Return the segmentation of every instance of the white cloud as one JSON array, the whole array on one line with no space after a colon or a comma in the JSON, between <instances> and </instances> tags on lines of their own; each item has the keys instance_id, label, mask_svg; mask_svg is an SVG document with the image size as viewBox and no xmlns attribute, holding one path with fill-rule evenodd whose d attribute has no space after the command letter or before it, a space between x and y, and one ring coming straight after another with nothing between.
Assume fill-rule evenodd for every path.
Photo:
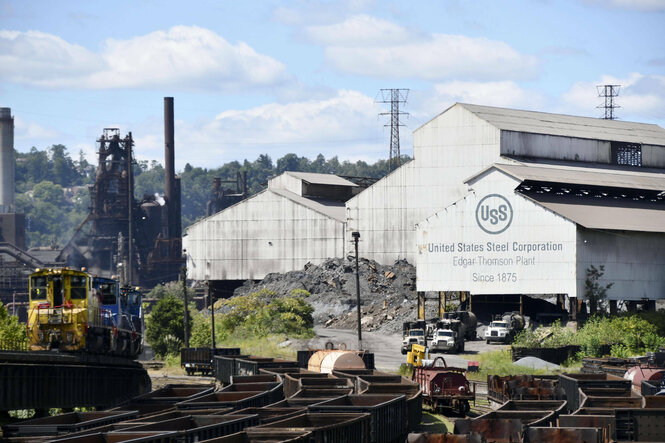
<instances>
[{"instance_id":1,"label":"white cloud","mask_svg":"<svg viewBox=\"0 0 665 443\"><path fill-rule=\"evenodd\" d=\"M389 21L366 15L358 15L339 23L329 25L309 26L305 29L305 34L311 41L328 46L355 47L359 44L365 46L390 46L404 43L406 41L412 40L412 35L406 28Z\"/></svg>"},{"instance_id":2,"label":"white cloud","mask_svg":"<svg viewBox=\"0 0 665 443\"><path fill-rule=\"evenodd\" d=\"M248 87L275 86L290 80L282 63L269 56L259 54L242 41L234 45L212 31L194 26L177 26L165 31L159 31L127 40L106 40L98 54L53 35L32 31L24 32L0 31L0 78L10 81L52 88L88 88L92 89L173 87L190 90L232 90Z\"/></svg>"},{"instance_id":3,"label":"white cloud","mask_svg":"<svg viewBox=\"0 0 665 443\"><path fill-rule=\"evenodd\" d=\"M665 0L581 0L585 3L600 5L600 6L634 10L651 12L649 11L660 11L665 10Z\"/></svg>"},{"instance_id":4,"label":"white cloud","mask_svg":"<svg viewBox=\"0 0 665 443\"><path fill-rule=\"evenodd\" d=\"M35 144L36 143L42 143L46 142L53 145L53 140L57 138L60 135L58 131L44 127L36 123L29 121L17 116L14 116L15 132L15 146L19 149L18 142ZM20 148L28 148L22 146Z\"/></svg>"},{"instance_id":5,"label":"white cloud","mask_svg":"<svg viewBox=\"0 0 665 443\"><path fill-rule=\"evenodd\" d=\"M545 105L546 98L539 92L524 89L512 81L488 82L473 82L453 81L434 85L433 90L425 91L412 91L411 109L417 108L413 115L420 120L425 121L440 113L456 102L511 108L539 110Z\"/></svg>"},{"instance_id":6,"label":"white cloud","mask_svg":"<svg viewBox=\"0 0 665 443\"><path fill-rule=\"evenodd\" d=\"M335 96L322 100L313 100L281 104L268 104L245 110L235 110L222 112L211 121L200 124L176 124L176 163L180 169L186 162L200 166L215 167L228 161L246 159L253 161L262 153L268 153L274 161L285 154L292 153L312 159L320 152L328 158L337 155L341 159L372 159L385 158L388 154L388 137L383 134L383 121L378 119L378 114L382 109L374 103L374 99L354 91L339 91ZM405 134L405 146L411 146L410 134ZM178 134L187 134L187 140L179 140Z\"/></svg>"},{"instance_id":7,"label":"white cloud","mask_svg":"<svg viewBox=\"0 0 665 443\"><path fill-rule=\"evenodd\" d=\"M539 71L539 63L536 57L522 54L503 42L482 38L474 38L461 35L438 34L422 35L408 31L404 28L387 21L362 15L352 17L337 25L311 26L306 29L306 35L314 42L324 45L325 56L329 64L343 72L385 78L413 78L437 81L462 77L476 80L533 79Z\"/></svg>"},{"instance_id":8,"label":"white cloud","mask_svg":"<svg viewBox=\"0 0 665 443\"><path fill-rule=\"evenodd\" d=\"M603 76L596 82L576 82L562 97L562 102L570 108L584 115L595 115L600 116L604 114L604 109L595 109L599 104L604 103L604 98L598 97L596 86L608 84L620 85L619 96L615 98L615 103L621 107L614 112L624 120L659 122L665 121L665 76L645 75L638 73L633 73L623 79L610 76Z\"/></svg>"}]
</instances>

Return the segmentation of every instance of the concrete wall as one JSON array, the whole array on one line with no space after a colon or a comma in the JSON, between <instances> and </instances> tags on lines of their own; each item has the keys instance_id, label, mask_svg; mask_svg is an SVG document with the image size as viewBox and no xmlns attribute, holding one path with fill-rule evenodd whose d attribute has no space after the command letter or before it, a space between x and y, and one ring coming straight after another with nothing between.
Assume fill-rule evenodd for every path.
<instances>
[{"instance_id":1,"label":"concrete wall","mask_svg":"<svg viewBox=\"0 0 665 443\"><path fill-rule=\"evenodd\" d=\"M576 291L575 259L576 243L576 229L575 224L547 210L513 191L520 182L496 170L490 170L472 182L473 191L463 199L430 217L417 225L417 241L418 253L416 261L418 291L469 291L473 294L568 294L575 297ZM483 220L482 209L498 209L503 204L504 218L499 211L496 219Z\"/></svg>"},{"instance_id":2,"label":"concrete wall","mask_svg":"<svg viewBox=\"0 0 665 443\"><path fill-rule=\"evenodd\" d=\"M457 105L436 117L414 132L414 160L403 166L346 202L348 231L360 231L359 253L363 257L370 258L384 264L391 264L397 259L405 259L415 264L415 224L466 195L467 187L462 181L499 159L500 131L462 107Z\"/></svg>"},{"instance_id":3,"label":"concrete wall","mask_svg":"<svg viewBox=\"0 0 665 443\"><path fill-rule=\"evenodd\" d=\"M577 281L578 294L583 298L586 275L586 271L591 264L597 267L604 264L605 272L600 284L614 283L607 293L609 300L639 300L643 298L660 299L665 297L665 234L616 231L600 231L590 230L579 227L577 232L578 244Z\"/></svg>"},{"instance_id":4,"label":"concrete wall","mask_svg":"<svg viewBox=\"0 0 665 443\"><path fill-rule=\"evenodd\" d=\"M317 264L331 257L343 257L345 253L345 224L276 194L268 189L250 198L189 227L183 241L188 257L188 271L191 278L197 280L232 280L261 279L267 274L273 272L286 272L302 268L308 261Z\"/></svg>"}]
</instances>

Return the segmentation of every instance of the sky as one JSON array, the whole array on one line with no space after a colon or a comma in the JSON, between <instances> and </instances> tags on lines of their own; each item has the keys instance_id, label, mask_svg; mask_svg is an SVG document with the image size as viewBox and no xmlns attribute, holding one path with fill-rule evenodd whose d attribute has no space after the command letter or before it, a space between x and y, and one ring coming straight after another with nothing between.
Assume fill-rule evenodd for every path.
<instances>
[{"instance_id":1,"label":"sky","mask_svg":"<svg viewBox=\"0 0 665 443\"><path fill-rule=\"evenodd\" d=\"M132 131L137 159L164 161L163 97L174 97L176 169L182 170L186 164L214 169L229 161L255 160L262 153L275 160L290 152L313 159L319 154L347 161L388 159L390 139L388 104L382 103L381 89L409 89L401 109L400 153L413 155L413 131L457 102L602 118L596 85L621 84L615 114L622 120L665 125L665 0L551 0L327 1L117 0L113 2L61 0L0 0L0 107L10 107L15 118L15 148L21 152L63 143L75 159L80 151L95 164L96 141L106 128L119 128L122 135Z\"/></svg>"}]
</instances>

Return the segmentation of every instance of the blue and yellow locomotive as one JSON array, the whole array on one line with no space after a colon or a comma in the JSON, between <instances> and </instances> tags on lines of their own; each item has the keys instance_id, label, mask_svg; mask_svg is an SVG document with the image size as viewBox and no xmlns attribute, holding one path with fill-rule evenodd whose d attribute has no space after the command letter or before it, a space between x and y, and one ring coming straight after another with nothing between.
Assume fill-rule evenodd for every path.
<instances>
[{"instance_id":1,"label":"blue and yellow locomotive","mask_svg":"<svg viewBox=\"0 0 665 443\"><path fill-rule=\"evenodd\" d=\"M30 302L28 321L28 333L32 350L45 350L58 349L68 351L81 351L119 355L134 357L142 351L143 325L142 297L139 291L132 288L120 288L116 280L92 276L86 272L64 268L58 269L38 270L30 276L29 288Z\"/></svg>"}]
</instances>

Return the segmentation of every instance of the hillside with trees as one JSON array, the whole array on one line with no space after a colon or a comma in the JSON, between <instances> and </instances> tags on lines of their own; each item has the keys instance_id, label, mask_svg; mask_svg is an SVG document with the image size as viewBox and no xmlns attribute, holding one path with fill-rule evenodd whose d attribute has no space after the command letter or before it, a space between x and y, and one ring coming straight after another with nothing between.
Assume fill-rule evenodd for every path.
<instances>
[{"instance_id":1,"label":"hillside with trees","mask_svg":"<svg viewBox=\"0 0 665 443\"><path fill-rule=\"evenodd\" d=\"M89 187L94 181L96 164L89 163L80 151L77 159L73 159L64 145L54 145L41 151L34 147L27 153L16 152L16 210L26 214L26 242L28 247L56 245L64 246L76 228L85 218L89 209ZM210 195L214 178L219 177L223 181L235 181L238 172L246 171L249 196L264 189L269 178L287 171L330 173L345 176L380 178L388 174L388 162L382 159L374 163L341 161L336 157L326 159L321 153L313 160L290 153L274 161L269 155L263 154L253 161L246 160L226 163L216 168L193 167L189 163L178 173L181 178L182 198L182 225L184 229L205 215L206 205ZM145 195L164 194L164 167L158 162L139 161L134 168L136 199L141 200ZM409 156L403 156L403 162L409 161Z\"/></svg>"}]
</instances>

